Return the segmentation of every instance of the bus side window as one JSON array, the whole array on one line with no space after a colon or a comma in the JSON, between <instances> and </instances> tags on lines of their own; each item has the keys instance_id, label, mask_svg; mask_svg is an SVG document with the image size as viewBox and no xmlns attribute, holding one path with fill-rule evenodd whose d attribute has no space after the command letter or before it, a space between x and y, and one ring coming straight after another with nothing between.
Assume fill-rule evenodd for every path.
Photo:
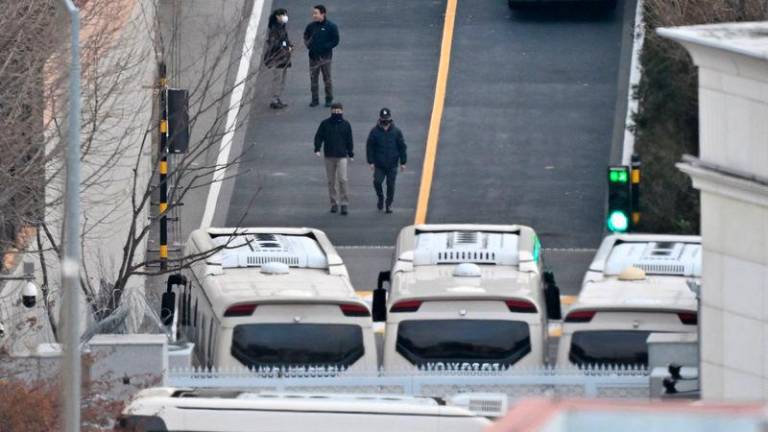
<instances>
[{"instance_id":1,"label":"bus side window","mask_svg":"<svg viewBox=\"0 0 768 432\"><path fill-rule=\"evenodd\" d=\"M214 328L214 319L211 319L209 326L209 333L207 351L207 365L210 369L213 364L213 350Z\"/></svg>"},{"instance_id":2,"label":"bus side window","mask_svg":"<svg viewBox=\"0 0 768 432\"><path fill-rule=\"evenodd\" d=\"M197 342L199 342L200 364L202 366L207 366L208 360L206 353L206 339L205 330L206 320L205 315L201 314L201 326L196 329L198 336Z\"/></svg>"},{"instance_id":3,"label":"bus side window","mask_svg":"<svg viewBox=\"0 0 768 432\"><path fill-rule=\"evenodd\" d=\"M198 298L195 298L194 313L193 322L193 326L196 328L198 328Z\"/></svg>"}]
</instances>

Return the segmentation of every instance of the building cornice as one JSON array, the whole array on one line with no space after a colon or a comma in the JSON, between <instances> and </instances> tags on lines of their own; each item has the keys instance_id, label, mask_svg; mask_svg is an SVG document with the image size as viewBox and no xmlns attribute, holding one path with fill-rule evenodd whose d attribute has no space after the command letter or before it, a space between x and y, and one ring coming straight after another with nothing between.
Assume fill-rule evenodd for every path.
<instances>
[{"instance_id":1,"label":"building cornice","mask_svg":"<svg viewBox=\"0 0 768 432\"><path fill-rule=\"evenodd\" d=\"M719 195L728 198L762 206L768 208L768 178L761 177L743 173L703 161L693 156L685 155L682 162L676 164L677 168L691 177L694 187L702 191Z\"/></svg>"}]
</instances>

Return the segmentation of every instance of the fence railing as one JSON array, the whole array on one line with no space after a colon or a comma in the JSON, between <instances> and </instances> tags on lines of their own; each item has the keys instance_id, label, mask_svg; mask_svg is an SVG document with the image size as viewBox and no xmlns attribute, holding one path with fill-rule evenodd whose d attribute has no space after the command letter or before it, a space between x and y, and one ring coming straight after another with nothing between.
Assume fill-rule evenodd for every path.
<instances>
[{"instance_id":1,"label":"fence railing","mask_svg":"<svg viewBox=\"0 0 768 432\"><path fill-rule=\"evenodd\" d=\"M198 369L172 370L167 374L165 386L189 388L235 388L263 392L403 394L445 398L461 393L501 393L513 398L540 396L641 399L649 398L650 382L648 370L640 368L603 368L582 369L556 369L552 368L514 369L506 371L482 370L460 370L378 371L361 372L324 368L306 369L220 370Z\"/></svg>"}]
</instances>

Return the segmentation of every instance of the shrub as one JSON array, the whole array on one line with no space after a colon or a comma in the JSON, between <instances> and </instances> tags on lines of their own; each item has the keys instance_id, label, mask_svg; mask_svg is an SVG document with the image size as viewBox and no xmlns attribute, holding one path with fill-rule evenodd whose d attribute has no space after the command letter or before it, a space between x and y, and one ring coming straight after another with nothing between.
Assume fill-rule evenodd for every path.
<instances>
[{"instance_id":1,"label":"shrub","mask_svg":"<svg viewBox=\"0 0 768 432\"><path fill-rule=\"evenodd\" d=\"M696 69L684 48L675 42L662 38L655 34L655 28L725 22L763 20L768 16L768 2L761 0L645 0L644 9L646 28L646 38L640 60L643 73L638 87L634 90L639 102L638 112L634 114L635 151L641 156L643 163L641 206L643 215L639 229L643 231L695 234L699 232L699 196L688 177L674 167L684 153L698 155L698 89Z\"/></svg>"}]
</instances>

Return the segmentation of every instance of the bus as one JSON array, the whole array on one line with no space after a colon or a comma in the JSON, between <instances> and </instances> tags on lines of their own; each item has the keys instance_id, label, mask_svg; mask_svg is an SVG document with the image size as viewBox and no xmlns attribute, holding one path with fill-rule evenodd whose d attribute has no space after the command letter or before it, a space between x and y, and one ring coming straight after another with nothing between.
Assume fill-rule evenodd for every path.
<instances>
[{"instance_id":1,"label":"bus","mask_svg":"<svg viewBox=\"0 0 768 432\"><path fill-rule=\"evenodd\" d=\"M608 236L603 240L584 278L577 300L567 312L562 325L562 332L558 345L558 366L568 367L613 366L648 367L647 337L652 333L696 333L698 329L698 301L696 292L701 276L702 257L701 238L697 236L642 234L617 234Z\"/></svg>"},{"instance_id":2,"label":"bus","mask_svg":"<svg viewBox=\"0 0 768 432\"><path fill-rule=\"evenodd\" d=\"M511 367L542 367L546 362L549 318L558 319L560 312L559 292L550 273L545 275L540 242L534 230L527 226L517 225L423 224L404 227L398 235L391 271L382 272L373 300L374 321L385 321L383 357L384 370L443 369L464 369L505 370ZM384 282L390 283L387 291L383 287Z\"/></svg>"},{"instance_id":3,"label":"bus","mask_svg":"<svg viewBox=\"0 0 768 432\"><path fill-rule=\"evenodd\" d=\"M370 309L356 294L351 284L345 265L326 235L320 230L309 228L205 228L192 232L184 248L184 255L195 260L182 273L170 275L167 281L167 292L163 295L162 316L166 324L175 322L176 339L195 343L193 364L207 368L244 368L254 369L319 367L324 368L376 370L377 360Z\"/></svg>"}]
</instances>

